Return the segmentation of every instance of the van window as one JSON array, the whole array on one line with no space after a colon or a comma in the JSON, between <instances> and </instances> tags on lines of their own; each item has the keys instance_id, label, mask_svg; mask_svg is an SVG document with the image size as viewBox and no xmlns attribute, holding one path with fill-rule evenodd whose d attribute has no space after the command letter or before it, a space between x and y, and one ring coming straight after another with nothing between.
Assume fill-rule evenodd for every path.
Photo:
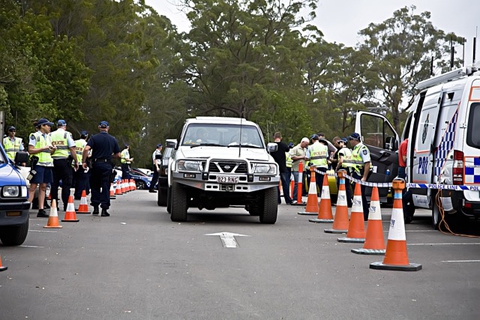
<instances>
[{"instance_id":1,"label":"van window","mask_svg":"<svg viewBox=\"0 0 480 320\"><path fill-rule=\"evenodd\" d=\"M480 124L480 103L473 103L471 106L470 110L468 126L467 131L467 143L468 145L473 147L480 148L480 134L479 130Z\"/></svg>"},{"instance_id":2,"label":"van window","mask_svg":"<svg viewBox=\"0 0 480 320\"><path fill-rule=\"evenodd\" d=\"M389 124L389 123L382 118L365 114L361 116L361 125L363 138L366 145L379 148L393 151L397 150L398 146L398 141L396 141L396 134L393 128Z\"/></svg>"}]
</instances>

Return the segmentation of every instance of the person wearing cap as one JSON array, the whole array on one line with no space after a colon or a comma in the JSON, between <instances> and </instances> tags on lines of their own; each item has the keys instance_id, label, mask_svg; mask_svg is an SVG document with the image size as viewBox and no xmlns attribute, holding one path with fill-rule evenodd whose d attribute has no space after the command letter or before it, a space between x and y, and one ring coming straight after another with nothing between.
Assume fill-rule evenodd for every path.
<instances>
[{"instance_id":1,"label":"person wearing cap","mask_svg":"<svg viewBox=\"0 0 480 320\"><path fill-rule=\"evenodd\" d=\"M367 146L366 146L361 142L361 138L358 133L354 132L348 138L350 143L353 148L352 150L351 163L351 173L352 177L358 180L365 182L368 178L371 172L371 161L370 152ZM364 216L364 220L368 221L369 205L367 201L365 189L365 185L361 184L362 201ZM352 183L353 190L355 190L355 183Z\"/></svg>"},{"instance_id":2,"label":"person wearing cap","mask_svg":"<svg viewBox=\"0 0 480 320\"><path fill-rule=\"evenodd\" d=\"M282 136L280 132L276 132L274 135L274 142L278 145L277 151L271 153L271 155L279 167L281 181L284 199L286 204L291 204L292 200L290 197L289 185L290 179L290 173L287 167L287 160L286 155L290 149L286 143L282 142ZM280 191L278 186L278 203L281 204Z\"/></svg>"},{"instance_id":3,"label":"person wearing cap","mask_svg":"<svg viewBox=\"0 0 480 320\"><path fill-rule=\"evenodd\" d=\"M3 140L3 145L8 157L10 160L15 161L15 157L16 153L20 151L24 151L24 147L23 145L22 138L20 138L16 137L16 129L14 126L10 126L7 131L8 136L4 137ZM24 166L27 164L23 163L21 164Z\"/></svg>"},{"instance_id":4,"label":"person wearing cap","mask_svg":"<svg viewBox=\"0 0 480 320\"><path fill-rule=\"evenodd\" d=\"M155 187L158 181L159 176L159 172L161 164L162 152L161 154L162 147L162 143L158 143L152 155L153 168L154 170L152 179L150 185L149 192L154 193L156 192Z\"/></svg>"},{"instance_id":5,"label":"person wearing cap","mask_svg":"<svg viewBox=\"0 0 480 320\"><path fill-rule=\"evenodd\" d=\"M76 200L81 200L82 192L84 190L86 191L86 195L89 195L90 191L89 182L89 170L84 170L83 168L79 168L79 169L75 171L74 176L75 184L74 182L75 187L74 198ZM81 131L79 139L75 140L75 151L77 156L77 160L80 161L83 155L83 151L87 143L88 133L87 131Z\"/></svg>"},{"instance_id":6,"label":"person wearing cap","mask_svg":"<svg viewBox=\"0 0 480 320\"><path fill-rule=\"evenodd\" d=\"M328 148L325 140L323 137L321 140L317 134L314 134L310 137L313 143L309 146L308 151L307 157L309 158L309 165L315 169L315 177L317 188L317 195L319 189L321 195L323 184L323 180L325 176L328 166Z\"/></svg>"},{"instance_id":7,"label":"person wearing cap","mask_svg":"<svg viewBox=\"0 0 480 320\"><path fill-rule=\"evenodd\" d=\"M38 131L30 135L29 141L28 152L33 155L32 160L34 162L32 165L32 169L35 173L30 181L29 200L30 204L33 200L37 185L39 185L38 200L38 207L39 209L37 217L49 217L45 210L45 199L47 184L53 183L53 162L52 153L55 152L56 148L52 143L50 135L51 128L54 124L45 118L41 118L35 123Z\"/></svg>"},{"instance_id":8,"label":"person wearing cap","mask_svg":"<svg viewBox=\"0 0 480 320\"><path fill-rule=\"evenodd\" d=\"M129 149L129 145L125 144L124 148L121 152L121 159L122 179L130 179L131 177L129 173L130 169L130 166L134 159L130 157Z\"/></svg>"},{"instance_id":9,"label":"person wearing cap","mask_svg":"<svg viewBox=\"0 0 480 320\"><path fill-rule=\"evenodd\" d=\"M73 175L72 165L73 163L75 172L79 167L77 158L75 142L70 132L66 131L67 125L66 120L57 120L57 129L50 134L52 143L56 148L52 155L54 165L53 172L53 181L51 189L51 198L58 200L58 190L61 180L62 182L62 190L61 197L63 205L63 210L66 211L69 195L70 197L70 191L73 181Z\"/></svg>"},{"instance_id":10,"label":"person wearing cap","mask_svg":"<svg viewBox=\"0 0 480 320\"><path fill-rule=\"evenodd\" d=\"M310 140L306 137L304 137L299 144L290 150L290 155L293 161L292 166L292 173L295 181L294 185L293 198L292 204L297 204L296 200L298 196L297 193L303 191L298 189L299 178L300 176L299 171L300 163L302 163L304 168L306 163L307 157L307 148Z\"/></svg>"},{"instance_id":11,"label":"person wearing cap","mask_svg":"<svg viewBox=\"0 0 480 320\"><path fill-rule=\"evenodd\" d=\"M83 151L82 158L82 166L85 171L87 168L87 158L89 157L89 153L91 150L91 161L92 165L90 179L91 195L91 205L93 206L93 210L92 214L97 215L99 214L99 207L102 208L101 216L107 217L111 215L107 211L110 206L110 188L112 169L113 171L112 157L120 158L120 149L116 139L108 133L109 125L107 121L101 121L98 126L99 130L99 134L93 135L88 141Z\"/></svg>"},{"instance_id":12,"label":"person wearing cap","mask_svg":"<svg viewBox=\"0 0 480 320\"><path fill-rule=\"evenodd\" d=\"M336 154L338 158L338 160L335 168L335 172L341 169L346 170L348 174L350 174L352 163L352 153L350 149L346 146L347 138L340 138L337 142L338 150ZM346 180L345 185L347 201L347 206L350 207L352 206L352 196L351 185L350 180ZM337 179L337 191L339 187L339 179Z\"/></svg>"}]
</instances>

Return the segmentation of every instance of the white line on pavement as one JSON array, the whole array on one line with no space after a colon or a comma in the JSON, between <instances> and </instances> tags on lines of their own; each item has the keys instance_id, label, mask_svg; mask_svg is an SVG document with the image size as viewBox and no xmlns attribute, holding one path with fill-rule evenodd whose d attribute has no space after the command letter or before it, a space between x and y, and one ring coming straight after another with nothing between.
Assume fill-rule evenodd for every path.
<instances>
[{"instance_id":1,"label":"white line on pavement","mask_svg":"<svg viewBox=\"0 0 480 320\"><path fill-rule=\"evenodd\" d=\"M413 246L447 246L464 245L480 245L480 243L412 243L406 245Z\"/></svg>"},{"instance_id":2,"label":"white line on pavement","mask_svg":"<svg viewBox=\"0 0 480 320\"><path fill-rule=\"evenodd\" d=\"M480 263L480 260L449 260L445 261L441 261L443 262L448 263Z\"/></svg>"}]
</instances>

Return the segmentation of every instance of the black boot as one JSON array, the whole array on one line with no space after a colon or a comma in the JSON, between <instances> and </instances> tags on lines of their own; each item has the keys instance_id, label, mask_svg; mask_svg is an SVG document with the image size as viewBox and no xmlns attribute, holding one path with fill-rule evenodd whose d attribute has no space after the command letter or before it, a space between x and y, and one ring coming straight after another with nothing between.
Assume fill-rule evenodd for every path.
<instances>
[{"instance_id":1,"label":"black boot","mask_svg":"<svg viewBox=\"0 0 480 320\"><path fill-rule=\"evenodd\" d=\"M101 216L106 217L110 216L110 215L107 211L107 209L103 208L102 209Z\"/></svg>"}]
</instances>

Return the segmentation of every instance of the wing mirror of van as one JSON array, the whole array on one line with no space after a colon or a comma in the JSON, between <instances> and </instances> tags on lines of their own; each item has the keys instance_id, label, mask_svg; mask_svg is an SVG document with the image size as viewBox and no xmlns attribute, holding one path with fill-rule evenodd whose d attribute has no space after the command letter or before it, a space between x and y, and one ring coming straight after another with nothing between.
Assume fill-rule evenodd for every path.
<instances>
[{"instance_id":1,"label":"wing mirror of van","mask_svg":"<svg viewBox=\"0 0 480 320\"><path fill-rule=\"evenodd\" d=\"M26 163L28 162L29 155L28 152L24 151L20 151L16 152L14 161L16 165L17 164Z\"/></svg>"}]
</instances>

